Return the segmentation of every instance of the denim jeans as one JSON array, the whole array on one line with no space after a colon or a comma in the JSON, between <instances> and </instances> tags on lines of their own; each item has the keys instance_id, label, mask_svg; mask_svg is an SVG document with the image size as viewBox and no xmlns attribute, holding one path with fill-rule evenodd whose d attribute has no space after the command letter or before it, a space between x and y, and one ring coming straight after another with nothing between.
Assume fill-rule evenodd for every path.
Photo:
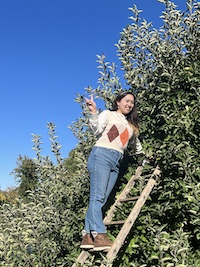
<instances>
[{"instance_id":1,"label":"denim jeans","mask_svg":"<svg viewBox=\"0 0 200 267\"><path fill-rule=\"evenodd\" d=\"M87 165L90 177L90 193L89 206L86 214L85 223L85 230L87 233L92 232L102 233L106 233L106 228L103 222L102 213L102 208L105 204L117 180L119 172L119 168L120 160L123 156L123 154L115 150L101 147L94 146L89 156L88 161L88 165Z\"/></svg>"}]
</instances>

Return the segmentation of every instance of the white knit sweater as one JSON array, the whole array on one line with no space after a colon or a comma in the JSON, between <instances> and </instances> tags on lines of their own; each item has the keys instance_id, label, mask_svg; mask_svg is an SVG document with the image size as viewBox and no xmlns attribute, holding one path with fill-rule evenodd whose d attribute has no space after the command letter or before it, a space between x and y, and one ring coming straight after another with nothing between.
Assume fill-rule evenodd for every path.
<instances>
[{"instance_id":1,"label":"white knit sweater","mask_svg":"<svg viewBox=\"0 0 200 267\"><path fill-rule=\"evenodd\" d=\"M122 114L115 111L104 110L104 111L99 114L92 114L89 123L90 121L90 126L94 134L99 136L99 137L95 145L96 146L98 146L113 149L118 151L122 153L123 154L125 149L127 148L130 138L131 139L133 146L134 144L136 154L138 154L143 153L141 144L138 138L133 135L133 130L131 126L129 124L125 116Z\"/></svg>"}]
</instances>

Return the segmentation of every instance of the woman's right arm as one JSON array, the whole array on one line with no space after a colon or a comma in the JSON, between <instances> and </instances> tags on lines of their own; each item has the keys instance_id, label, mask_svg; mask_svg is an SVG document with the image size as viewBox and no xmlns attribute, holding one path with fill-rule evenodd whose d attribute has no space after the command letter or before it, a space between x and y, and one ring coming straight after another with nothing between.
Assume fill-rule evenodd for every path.
<instances>
[{"instance_id":1,"label":"woman's right arm","mask_svg":"<svg viewBox=\"0 0 200 267\"><path fill-rule=\"evenodd\" d=\"M100 115L98 111L97 112L96 104L94 101L93 95L91 95L90 99L86 98L86 104L90 110L91 116L89 120L89 124L91 129L95 135L101 134L104 130L107 124L108 118L108 111L106 110L100 113Z\"/></svg>"},{"instance_id":2,"label":"woman's right arm","mask_svg":"<svg viewBox=\"0 0 200 267\"><path fill-rule=\"evenodd\" d=\"M106 110L102 111L99 115L98 111L96 114L91 114L91 116L89 120L89 124L91 129L95 135L97 135L101 134L104 130L108 122L108 118L109 112L108 110Z\"/></svg>"}]
</instances>

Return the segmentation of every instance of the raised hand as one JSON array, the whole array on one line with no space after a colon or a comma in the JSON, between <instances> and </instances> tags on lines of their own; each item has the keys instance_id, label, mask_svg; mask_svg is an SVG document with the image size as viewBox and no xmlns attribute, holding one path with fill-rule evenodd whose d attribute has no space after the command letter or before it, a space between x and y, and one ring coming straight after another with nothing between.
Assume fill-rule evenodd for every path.
<instances>
[{"instance_id":1,"label":"raised hand","mask_svg":"<svg viewBox=\"0 0 200 267\"><path fill-rule=\"evenodd\" d=\"M94 101L93 95L91 95L90 99L86 98L85 97L86 103L86 104L88 107L91 113L93 114L97 113L96 107L96 103Z\"/></svg>"}]
</instances>

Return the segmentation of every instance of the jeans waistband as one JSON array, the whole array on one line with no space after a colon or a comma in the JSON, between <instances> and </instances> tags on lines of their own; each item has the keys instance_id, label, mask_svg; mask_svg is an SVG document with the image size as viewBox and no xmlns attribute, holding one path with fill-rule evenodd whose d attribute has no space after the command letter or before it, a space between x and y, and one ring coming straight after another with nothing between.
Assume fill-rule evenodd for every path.
<instances>
[{"instance_id":1,"label":"jeans waistband","mask_svg":"<svg viewBox=\"0 0 200 267\"><path fill-rule=\"evenodd\" d=\"M117 153L118 154L120 159L124 158L123 157L123 153L122 153L119 151L115 149L109 148L98 146L94 146L93 149L100 149L106 151L107 151L108 154L109 152L112 153Z\"/></svg>"}]
</instances>

